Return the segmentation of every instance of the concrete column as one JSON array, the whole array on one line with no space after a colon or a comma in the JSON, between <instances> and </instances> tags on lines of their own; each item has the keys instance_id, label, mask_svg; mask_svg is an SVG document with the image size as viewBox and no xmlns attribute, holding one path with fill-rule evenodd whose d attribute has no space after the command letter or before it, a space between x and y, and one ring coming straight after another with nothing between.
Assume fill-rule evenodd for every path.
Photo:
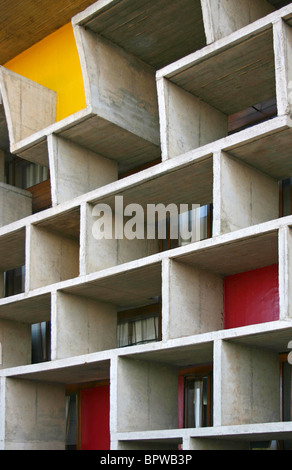
<instances>
[{"instance_id":1,"label":"concrete column","mask_svg":"<svg viewBox=\"0 0 292 470\"><path fill-rule=\"evenodd\" d=\"M168 334L170 339L204 333L219 330L223 327L223 280L220 276L193 266L174 261L170 263L169 276L169 317Z\"/></svg>"},{"instance_id":2,"label":"concrete column","mask_svg":"<svg viewBox=\"0 0 292 470\"><path fill-rule=\"evenodd\" d=\"M274 11L274 8L267 0L201 0L205 31L208 44L220 39Z\"/></svg>"},{"instance_id":3,"label":"concrete column","mask_svg":"<svg viewBox=\"0 0 292 470\"><path fill-rule=\"evenodd\" d=\"M221 399L221 426L232 425L276 422L280 421L280 378L279 355L275 352L264 350L230 342L223 341L221 344L221 390L215 389ZM219 420L217 415L217 426Z\"/></svg>"},{"instance_id":4,"label":"concrete column","mask_svg":"<svg viewBox=\"0 0 292 470\"><path fill-rule=\"evenodd\" d=\"M292 27L281 19L279 19L273 24L274 42L275 65L277 100L278 115L291 114L292 98Z\"/></svg>"},{"instance_id":5,"label":"concrete column","mask_svg":"<svg viewBox=\"0 0 292 470\"><path fill-rule=\"evenodd\" d=\"M31 364L31 332L30 325L31 324L0 319L0 332L1 356L0 369L4 368L15 367L22 365Z\"/></svg>"},{"instance_id":6,"label":"concrete column","mask_svg":"<svg viewBox=\"0 0 292 470\"><path fill-rule=\"evenodd\" d=\"M161 118L161 136L162 156L163 160L175 157L226 136L228 131L228 119L226 115L164 78L159 78L157 82L159 101L159 110Z\"/></svg>"},{"instance_id":7,"label":"concrete column","mask_svg":"<svg viewBox=\"0 0 292 470\"><path fill-rule=\"evenodd\" d=\"M48 144L51 182L52 188L52 201L53 205L57 205L67 201L112 182L118 179L118 172L117 163L94 153L71 142L55 135L50 135L48 139Z\"/></svg>"},{"instance_id":8,"label":"concrete column","mask_svg":"<svg viewBox=\"0 0 292 470\"><path fill-rule=\"evenodd\" d=\"M29 227L27 240L28 250L28 256L26 273L28 273L26 288L31 290L75 277L79 276L79 242L69 238L59 233L54 233L33 225Z\"/></svg>"},{"instance_id":9,"label":"concrete column","mask_svg":"<svg viewBox=\"0 0 292 470\"><path fill-rule=\"evenodd\" d=\"M32 214L32 196L29 192L4 183L0 183L0 227L11 223L26 217Z\"/></svg>"},{"instance_id":10,"label":"concrete column","mask_svg":"<svg viewBox=\"0 0 292 470\"><path fill-rule=\"evenodd\" d=\"M217 235L227 233L278 218L279 216L279 199L278 182L272 178L251 167L227 154L222 151L220 159L217 158L217 167L214 172L215 178L219 178L219 184L215 181L214 186L217 190L217 194L214 195L214 224Z\"/></svg>"},{"instance_id":11,"label":"concrete column","mask_svg":"<svg viewBox=\"0 0 292 470\"><path fill-rule=\"evenodd\" d=\"M55 304L53 308L52 322L54 322L52 330L53 335L52 340L52 360L61 359L116 348L117 326L117 319L116 306L95 301L85 298L60 292L58 292L52 297Z\"/></svg>"},{"instance_id":12,"label":"concrete column","mask_svg":"<svg viewBox=\"0 0 292 470\"><path fill-rule=\"evenodd\" d=\"M124 217L124 209L123 204L116 203L111 206L101 201L95 205L87 204L85 216L84 213L84 208L82 212L81 249L82 258L81 260L83 272L87 274L131 261L151 255L158 252L159 245L157 240L148 240L145 232L144 238L138 239L128 239L125 233L125 228L129 218ZM103 234L106 229L106 235Z\"/></svg>"},{"instance_id":13,"label":"concrete column","mask_svg":"<svg viewBox=\"0 0 292 470\"><path fill-rule=\"evenodd\" d=\"M161 364L134 360L126 358L119 358L118 365L117 384L119 392L117 399L117 431L119 432L167 429L176 429L178 424L178 376L176 368Z\"/></svg>"},{"instance_id":14,"label":"concrete column","mask_svg":"<svg viewBox=\"0 0 292 470\"><path fill-rule=\"evenodd\" d=\"M65 430L66 426L65 417L65 387L60 385L13 379L6 379L2 385L1 399L2 397L3 405L0 398L0 406L5 405L5 426L0 427L0 443L2 438L2 445L5 450L65 450Z\"/></svg>"}]
</instances>

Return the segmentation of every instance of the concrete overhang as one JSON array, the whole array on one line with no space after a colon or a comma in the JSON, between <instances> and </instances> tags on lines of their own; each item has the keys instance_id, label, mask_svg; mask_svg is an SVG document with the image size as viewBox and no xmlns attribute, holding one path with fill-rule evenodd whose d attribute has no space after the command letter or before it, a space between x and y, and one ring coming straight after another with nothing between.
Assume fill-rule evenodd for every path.
<instances>
[{"instance_id":1,"label":"concrete overhang","mask_svg":"<svg viewBox=\"0 0 292 470\"><path fill-rule=\"evenodd\" d=\"M157 69L206 45L206 41L201 4L200 0L188 0L167 2L163 0L157 0L153 2L146 2L142 0L101 0L73 18L73 25L79 25L85 27L111 41L145 62Z\"/></svg>"}]
</instances>

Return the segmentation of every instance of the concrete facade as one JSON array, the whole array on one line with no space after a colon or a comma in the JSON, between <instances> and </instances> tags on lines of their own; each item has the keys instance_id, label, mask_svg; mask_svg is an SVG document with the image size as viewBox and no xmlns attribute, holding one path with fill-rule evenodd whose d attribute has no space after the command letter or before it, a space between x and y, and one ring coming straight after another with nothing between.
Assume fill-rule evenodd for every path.
<instances>
[{"instance_id":1,"label":"concrete facade","mask_svg":"<svg viewBox=\"0 0 292 470\"><path fill-rule=\"evenodd\" d=\"M291 149L292 5L289 1L280 9L276 1L250 0L153 1L148 3L138 0L100 0L72 19L84 81L86 108L56 123L56 93L1 67L0 72L0 145L5 151L8 138L10 153L29 162L44 165L50 170L52 207L33 214L31 193L4 183L4 154L0 151L0 449L66 449L66 387L108 381L110 385L110 437L112 450L176 450L249 449L257 442L292 441L292 421L283 421L281 413L280 355L289 353L289 343L292 339L291 285L292 281L292 215L279 216L279 182L292 177ZM124 204L189 204L212 205L212 229L209 237L161 251L159 240L94 239L95 204L105 204L113 209L116 196L123 196ZM245 325L230 329L224 328L224 281L226 277L274 265L278 265L278 295L279 317L276 321ZM179 371L208 364L212 366L212 425L203 427L179 428ZM158 298L161 303L161 337L158 341L119 348L117 342L118 312L154 305ZM277 112L271 118L231 133L228 127L231 118L237 113L274 98ZM50 360L32 364L30 327L41 322L50 322ZM8 297L4 292L5 272L25 265L24 291ZM115 223L120 215L113 210L109 220Z\"/></svg>"}]
</instances>

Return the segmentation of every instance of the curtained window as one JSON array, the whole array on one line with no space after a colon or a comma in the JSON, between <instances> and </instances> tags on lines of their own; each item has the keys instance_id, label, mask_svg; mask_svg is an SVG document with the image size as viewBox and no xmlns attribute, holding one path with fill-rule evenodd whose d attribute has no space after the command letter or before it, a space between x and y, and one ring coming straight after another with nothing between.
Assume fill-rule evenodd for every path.
<instances>
[{"instance_id":1,"label":"curtained window","mask_svg":"<svg viewBox=\"0 0 292 470\"><path fill-rule=\"evenodd\" d=\"M160 330L160 325L161 321L160 316L160 305L143 307L140 309L136 309L119 312L117 330L117 347L125 347L131 345L135 345L158 341L161 335Z\"/></svg>"}]
</instances>

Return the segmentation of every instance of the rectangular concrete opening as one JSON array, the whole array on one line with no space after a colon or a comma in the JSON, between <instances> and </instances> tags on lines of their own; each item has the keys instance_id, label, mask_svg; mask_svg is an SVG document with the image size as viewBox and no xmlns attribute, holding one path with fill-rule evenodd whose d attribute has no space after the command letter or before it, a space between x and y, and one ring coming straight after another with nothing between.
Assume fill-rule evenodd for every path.
<instances>
[{"instance_id":1,"label":"rectangular concrete opening","mask_svg":"<svg viewBox=\"0 0 292 470\"><path fill-rule=\"evenodd\" d=\"M135 269L122 273L118 273L98 279L73 287L69 287L57 293L57 315L58 327L56 331L60 331L60 325L65 325L62 329L63 333L56 338L56 357L77 355L104 350L136 345L159 341L161 337L161 267L159 263Z\"/></svg>"},{"instance_id":2,"label":"rectangular concrete opening","mask_svg":"<svg viewBox=\"0 0 292 470\"><path fill-rule=\"evenodd\" d=\"M1 337L0 341L2 344L2 367L13 367L50 360L50 343L49 338L44 336L44 330L40 331L39 325L49 325L51 317L51 298L50 294L44 294L36 297L23 298L19 300L7 299L1 303L0 308Z\"/></svg>"},{"instance_id":3,"label":"rectangular concrete opening","mask_svg":"<svg viewBox=\"0 0 292 470\"><path fill-rule=\"evenodd\" d=\"M265 105L257 105L268 102L276 97L275 64L272 27L269 27L259 33L246 37L227 47L220 48L200 57L181 66L177 69L166 73L165 77L158 80L164 80L160 87L166 104L161 104L161 114L166 115L167 126L162 135L162 141L166 142L165 154L169 159L226 136L231 129L229 122L232 116L253 106L257 109L264 109ZM276 114L275 106L269 115L261 114L263 119L270 118ZM254 125L253 121L247 121L246 125ZM262 53L259 59L258 53L259 49Z\"/></svg>"},{"instance_id":4,"label":"rectangular concrete opening","mask_svg":"<svg viewBox=\"0 0 292 470\"><path fill-rule=\"evenodd\" d=\"M30 232L29 249L29 285L31 290L41 287L72 278L78 277L79 273L79 249L80 221L79 208L58 215L54 218L46 219L31 226Z\"/></svg>"},{"instance_id":5,"label":"rectangular concrete opening","mask_svg":"<svg viewBox=\"0 0 292 470\"><path fill-rule=\"evenodd\" d=\"M0 272L0 297L7 297L24 292L25 288L25 239L26 241L25 227L0 238L0 251L1 255Z\"/></svg>"}]
</instances>

